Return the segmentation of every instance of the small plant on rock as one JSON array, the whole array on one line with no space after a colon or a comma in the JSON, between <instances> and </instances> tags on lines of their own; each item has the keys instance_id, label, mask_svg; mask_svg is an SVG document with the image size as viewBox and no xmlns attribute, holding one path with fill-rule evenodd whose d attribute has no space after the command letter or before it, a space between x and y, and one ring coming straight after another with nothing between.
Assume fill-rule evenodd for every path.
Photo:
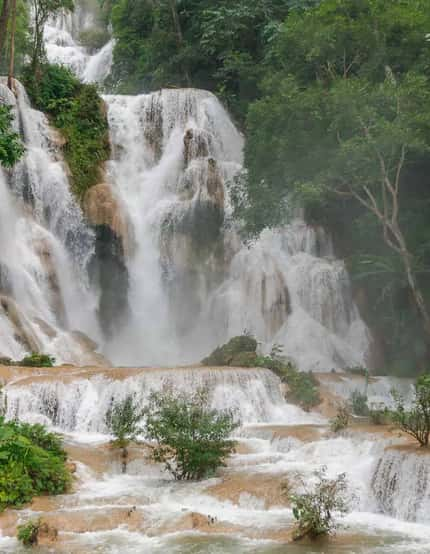
<instances>
[{"instance_id":1,"label":"small plant on rock","mask_svg":"<svg viewBox=\"0 0 430 554\"><path fill-rule=\"evenodd\" d=\"M32 367L53 367L55 364L55 358L49 355L45 354L36 353L32 353L32 354L23 358L18 364L23 366Z\"/></svg>"},{"instance_id":2,"label":"small plant on rock","mask_svg":"<svg viewBox=\"0 0 430 554\"><path fill-rule=\"evenodd\" d=\"M338 526L334 518L336 513L342 516L346 514L348 510L349 499L347 493L347 483L345 474L340 474L334 479L329 479L326 475L326 468L322 467L321 469L315 472L316 483L313 489L309 491L302 478L299 481L302 492L289 494L289 499L291 503L294 517L297 523L293 538L298 540L306 536L313 538L323 535L333 534Z\"/></svg>"},{"instance_id":3,"label":"small plant on rock","mask_svg":"<svg viewBox=\"0 0 430 554\"><path fill-rule=\"evenodd\" d=\"M235 442L229 439L230 434L239 424L235 422L231 412L215 410L209 407L208 390L202 389L190 395L175 393L167 387L162 392L152 393L149 405L145 412L145 424L148 437L158 443L153 450L153 457L155 461L163 463L168 471L178 480L198 480L212 475L218 467L225 465L225 460L234 450Z\"/></svg>"},{"instance_id":4,"label":"small plant on rock","mask_svg":"<svg viewBox=\"0 0 430 554\"><path fill-rule=\"evenodd\" d=\"M124 400L112 405L106 415L106 423L109 429L114 436L113 445L122 449L122 468L124 474L126 472L128 455L127 445L136 438L141 431L140 423L143 417L143 412L136 403L132 395L128 395Z\"/></svg>"},{"instance_id":5,"label":"small plant on rock","mask_svg":"<svg viewBox=\"0 0 430 554\"><path fill-rule=\"evenodd\" d=\"M20 542L25 546L33 546L37 545L38 541L38 536L41 523L40 519L27 521L25 524L18 526L17 531L17 537Z\"/></svg>"},{"instance_id":6,"label":"small plant on rock","mask_svg":"<svg viewBox=\"0 0 430 554\"><path fill-rule=\"evenodd\" d=\"M422 447L428 447L430 438L430 374L426 374L418 378L415 387L414 398L410 410L406 409L403 398L395 391L391 392L396 405L396 409L391 412L392 421L402 430L416 439Z\"/></svg>"},{"instance_id":7,"label":"small plant on rock","mask_svg":"<svg viewBox=\"0 0 430 554\"><path fill-rule=\"evenodd\" d=\"M337 413L335 417L330 420L330 428L332 432L337 433L347 428L349 424L350 416L349 410L347 405L343 404L338 407Z\"/></svg>"}]
</instances>

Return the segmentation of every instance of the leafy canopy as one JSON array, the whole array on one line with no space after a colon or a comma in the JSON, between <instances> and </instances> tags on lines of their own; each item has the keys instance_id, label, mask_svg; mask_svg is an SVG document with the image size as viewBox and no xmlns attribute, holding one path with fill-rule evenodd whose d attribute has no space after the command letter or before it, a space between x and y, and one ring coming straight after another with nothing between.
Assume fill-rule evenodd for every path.
<instances>
[{"instance_id":1,"label":"leafy canopy","mask_svg":"<svg viewBox=\"0 0 430 554\"><path fill-rule=\"evenodd\" d=\"M45 494L60 494L66 492L70 485L71 481L70 475L65 465L66 456L59 437L46 431L43 426L14 422L6 422L1 418L0 423L0 509L4 509L9 506L14 507L19 507L28 502L36 495Z\"/></svg>"},{"instance_id":2,"label":"leafy canopy","mask_svg":"<svg viewBox=\"0 0 430 554\"><path fill-rule=\"evenodd\" d=\"M7 168L13 167L21 158L24 152L24 148L19 135L13 128L13 120L12 107L4 104L0 106L0 161L1 165Z\"/></svg>"},{"instance_id":3,"label":"leafy canopy","mask_svg":"<svg viewBox=\"0 0 430 554\"><path fill-rule=\"evenodd\" d=\"M178 480L198 480L212 475L220 466L224 466L226 458L233 452L236 443L228 438L232 432L239 424L233 419L233 414L228 411L218 411L209 407L209 398L207 390L200 390L193 394L188 395L176 393L169 389L151 395L149 405L145 412L145 426L147 437L158 442L152 451L155 461L163 463L168 471Z\"/></svg>"}]
</instances>

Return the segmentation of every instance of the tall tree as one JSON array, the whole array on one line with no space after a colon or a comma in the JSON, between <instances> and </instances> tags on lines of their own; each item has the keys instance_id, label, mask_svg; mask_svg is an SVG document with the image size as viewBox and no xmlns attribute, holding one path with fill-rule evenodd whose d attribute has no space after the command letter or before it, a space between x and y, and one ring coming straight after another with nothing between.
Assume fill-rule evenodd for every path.
<instances>
[{"instance_id":1,"label":"tall tree","mask_svg":"<svg viewBox=\"0 0 430 554\"><path fill-rule=\"evenodd\" d=\"M4 53L4 46L5 48L7 34L9 17L10 5L10 0L4 0L0 16L0 62L2 61Z\"/></svg>"},{"instance_id":2,"label":"tall tree","mask_svg":"<svg viewBox=\"0 0 430 554\"><path fill-rule=\"evenodd\" d=\"M15 44L16 22L16 0L11 0L11 17L10 40L9 62L8 79L8 88L14 92L14 75L15 53Z\"/></svg>"}]
</instances>

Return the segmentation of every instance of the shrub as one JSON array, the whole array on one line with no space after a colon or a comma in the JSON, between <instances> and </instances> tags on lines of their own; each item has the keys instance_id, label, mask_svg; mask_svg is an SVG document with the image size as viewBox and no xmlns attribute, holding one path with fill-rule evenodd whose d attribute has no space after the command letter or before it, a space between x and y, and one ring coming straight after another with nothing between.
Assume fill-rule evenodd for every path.
<instances>
[{"instance_id":1,"label":"shrub","mask_svg":"<svg viewBox=\"0 0 430 554\"><path fill-rule=\"evenodd\" d=\"M257 351L257 342L255 338L249 335L242 335L233 338L227 343L217 348L207 357L202 360L202 365L227 366L232 366L236 365L241 366L245 358L247 353L247 362L245 367L249 367L250 364L253 365L253 361L257 358L256 349Z\"/></svg>"},{"instance_id":2,"label":"shrub","mask_svg":"<svg viewBox=\"0 0 430 554\"><path fill-rule=\"evenodd\" d=\"M45 354L33 353L32 354L23 358L22 360L14 361L10 358L4 357L0 358L0 365L13 366L38 367L53 367L55 364L55 358Z\"/></svg>"},{"instance_id":3,"label":"shrub","mask_svg":"<svg viewBox=\"0 0 430 554\"><path fill-rule=\"evenodd\" d=\"M345 404L338 407L336 416L330 420L330 428L332 432L337 433L347 428L349 423L350 416L348 408Z\"/></svg>"},{"instance_id":4,"label":"shrub","mask_svg":"<svg viewBox=\"0 0 430 554\"><path fill-rule=\"evenodd\" d=\"M308 535L312 538L333 533L336 529L337 525L334 519L334 512L344 515L348 510L347 484L345 474L341 474L335 479L328 479L326 476L326 468L324 467L316 472L317 483L312 491L307 490L305 484L302 479L300 485L304 490L304 492L293 494L289 494L289 499L291 503L294 517L297 523L297 527L294 534L294 539L298 540Z\"/></svg>"},{"instance_id":5,"label":"shrub","mask_svg":"<svg viewBox=\"0 0 430 554\"><path fill-rule=\"evenodd\" d=\"M40 519L36 520L31 520L22 525L18 526L17 531L18 529L17 537L19 541L23 543L24 546L33 546L37 544L38 540L38 536L41 523Z\"/></svg>"},{"instance_id":6,"label":"shrub","mask_svg":"<svg viewBox=\"0 0 430 554\"><path fill-rule=\"evenodd\" d=\"M359 416L365 416L369 415L369 411L367 395L362 393L358 390L354 390L350 397L350 403L353 414Z\"/></svg>"},{"instance_id":7,"label":"shrub","mask_svg":"<svg viewBox=\"0 0 430 554\"><path fill-rule=\"evenodd\" d=\"M32 425L15 422L6 422L1 418L0 423L0 510L10 506L18 507L40 494L60 494L66 492L70 484L70 475L65 465L66 455L57 436L48 432L40 425Z\"/></svg>"},{"instance_id":8,"label":"shrub","mask_svg":"<svg viewBox=\"0 0 430 554\"><path fill-rule=\"evenodd\" d=\"M410 410L405 409L403 398L395 391L392 391L393 398L396 404L396 408L391 413L392 420L399 428L416 439L422 447L428 447L430 436L430 374L426 374L418 378L415 386L414 399Z\"/></svg>"},{"instance_id":9,"label":"shrub","mask_svg":"<svg viewBox=\"0 0 430 554\"><path fill-rule=\"evenodd\" d=\"M45 354L32 353L30 356L25 356L22 360L18 361L16 365L24 366L29 367L53 367L55 364L55 358Z\"/></svg>"},{"instance_id":10,"label":"shrub","mask_svg":"<svg viewBox=\"0 0 430 554\"><path fill-rule=\"evenodd\" d=\"M174 394L170 389L166 389L160 393L152 393L148 407L145 412L145 423L148 437L158 442L153 451L153 457L155 461L163 463L168 471L178 480L198 480L213 474L218 467L225 465L225 460L234 450L235 442L227 438L238 425L231 412L214 410L208 407L208 390L201 390L189 396L182 394Z\"/></svg>"},{"instance_id":11,"label":"shrub","mask_svg":"<svg viewBox=\"0 0 430 554\"><path fill-rule=\"evenodd\" d=\"M128 395L123 401L113 405L109 410L106 416L106 422L108 427L115 438L116 443L121 446L135 439L141 430L139 423L141 422L143 415L143 411L139 409L138 405L135 403L132 395Z\"/></svg>"},{"instance_id":12,"label":"shrub","mask_svg":"<svg viewBox=\"0 0 430 554\"><path fill-rule=\"evenodd\" d=\"M258 367L270 369L280 378L282 382L288 385L287 399L292 402L300 405L303 409L308 410L320 404L321 400L319 392L319 384L317 380L311 372L307 373L298 371L291 362L285 359L281 356L282 348L278 345L274 345L269 356L259 356L257 353L257 342L254 337L247 335L241 335L233 338L226 344L214 350L211 355L201 361L205 365L251 367Z\"/></svg>"},{"instance_id":13,"label":"shrub","mask_svg":"<svg viewBox=\"0 0 430 554\"><path fill-rule=\"evenodd\" d=\"M122 449L122 472L126 473L127 468L128 454L127 447L130 441L134 440L141 430L139 424L143 416L143 412L135 403L132 395L128 395L123 401L112 406L109 410L106 416L106 424L115 438L113 445Z\"/></svg>"},{"instance_id":14,"label":"shrub","mask_svg":"<svg viewBox=\"0 0 430 554\"><path fill-rule=\"evenodd\" d=\"M87 190L99 181L101 164L109 158L110 150L107 117L103 101L98 94L96 86L81 83L67 67L45 63L40 68L40 75L36 76L29 66L24 71L23 80L29 95L36 108L47 113L50 117L52 122L61 132L65 140L63 152L71 173L73 190L78 197L82 198Z\"/></svg>"},{"instance_id":15,"label":"shrub","mask_svg":"<svg viewBox=\"0 0 430 554\"><path fill-rule=\"evenodd\" d=\"M0 163L3 167L10 168L14 166L21 158L24 152L24 147L18 133L16 133L13 127L13 121L14 117L12 113L12 107L4 104L0 104Z\"/></svg>"}]
</instances>

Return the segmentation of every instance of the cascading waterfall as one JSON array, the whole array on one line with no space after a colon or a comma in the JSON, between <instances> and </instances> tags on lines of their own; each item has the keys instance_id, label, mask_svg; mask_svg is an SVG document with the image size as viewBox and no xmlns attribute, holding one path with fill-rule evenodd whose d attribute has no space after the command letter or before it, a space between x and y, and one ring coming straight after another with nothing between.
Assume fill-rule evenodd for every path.
<instances>
[{"instance_id":1,"label":"cascading waterfall","mask_svg":"<svg viewBox=\"0 0 430 554\"><path fill-rule=\"evenodd\" d=\"M92 234L85 224L81 212L70 191L64 165L45 116L31 108L22 86L17 82L17 100L2 82L0 86L0 95L13 109L16 128L22 130L26 151L23 160L8 174L3 171L0 176L1 212L0 222L2 247L0 251L1 277L1 316L0 353L4 356L18 358L31 351L53 354L59 362L86 363L97 362L97 356L93 356L84 335L73 331L88 331L97 337L97 324L95 313L97 299L89 292L86 280L85 268L92 254Z\"/></svg>"},{"instance_id":2,"label":"cascading waterfall","mask_svg":"<svg viewBox=\"0 0 430 554\"><path fill-rule=\"evenodd\" d=\"M369 334L352 299L348 275L342 262L335 260L330 240L321 228L311 228L300 219L281 229L266 232L250 247L244 246L235 231L229 189L242 168L243 139L216 98L210 92L188 89L170 90L139 96L106 96L113 152L113 158L108 167L108 180L129 225L130 243L125 260L130 281L128 318L115 329L104 346L105 354L116 363L166 365L195 362L219 344L245 331L253 332L266 350L276 343L304 370L325 370L369 363ZM78 42L80 31L94 27L94 13L79 6L74 14L58 17L47 26L45 35L49 60L69 65L82 80L101 81L109 70L112 41L91 57Z\"/></svg>"},{"instance_id":3,"label":"cascading waterfall","mask_svg":"<svg viewBox=\"0 0 430 554\"><path fill-rule=\"evenodd\" d=\"M79 34L89 29L97 28L97 22L94 13L86 7L78 4L73 13L62 13L51 19L45 27L44 36L48 59L53 63L69 66L82 81L88 83L102 83L110 73L114 43L113 39L109 40L100 50L94 53L79 44Z\"/></svg>"},{"instance_id":4,"label":"cascading waterfall","mask_svg":"<svg viewBox=\"0 0 430 554\"><path fill-rule=\"evenodd\" d=\"M222 342L247 330L258 338L264 351L277 343L303 370L324 370L368 363L370 336L354 302L345 265L335 258L330 238L322 228L308 226L300 216L283 228L267 230L249 246L241 242L230 202L231 187L242 170L243 139L214 95L200 90L168 90L136 96L106 96L113 155L106 169L106 183L99 183L103 194L112 192L119 211L115 234L122 243L129 280L129 312L107 340L99 328L98 314L104 290L94 290L86 273L95 253L94 236L71 193L60 147L44 116L30 108L24 90L18 85L18 100L1 84L0 96L13 106L16 124L26 143L26 156L13 172L0 172L0 354L17 358L32 350L49 352L62 361L93 365L99 360L83 331L100 342L114 362L139 366L134 368L59 368L15 373L2 391L6 417L44 423L66 434L66 443L78 456L76 490L55 500L43 516L56 522L70 551L133 552L278 552L271 540L292 525L291 509L283 504L268 506L245 487L237 503L214 496L207 487L221 483L229 492L236 477L252 489L261 477L268 486L292 479L297 471L310 483L315 470L326 464L329 478L346 471L350 491L358 495L347 521L353 530L333 547L350 550L348 540L363 553L428 552L429 457L404 444L399 449L395 435L375 437L352 428L337 437L329 431L325 417L286 404L280 380L271 371L260 369L182 367L171 369L142 369L142 364L177 364L197 361ZM98 475L93 456L113 461L116 454L108 443L106 416L112 405L132 395L142 408L147 405L150 392L168 386L184 393L206 388L212 408L232 410L243 426L237 433L240 448L217 478L199 483L172 483L158 465L148 463L139 447L130 446L130 473L123 475L121 463L111 463L108 472ZM79 6L74 16L61 16L47 26L45 35L49 60L68 64L85 82L103 81L109 71L113 42L92 55L78 43L81 30L93 28L93 13ZM338 372L319 376L332 395L346 400L355 389L366 390L371 404L388 403L393 379L363 379ZM0 536L1 552L16 552L16 542ZM410 395L411 383L403 381L393 383L406 397ZM222 537L211 536L212 520L222 525ZM32 505L20 517L40 517ZM296 553L295 543L287 547Z\"/></svg>"},{"instance_id":5,"label":"cascading waterfall","mask_svg":"<svg viewBox=\"0 0 430 554\"><path fill-rule=\"evenodd\" d=\"M306 414L294 406L286 405L280 391L279 379L269 370L235 369L191 369L182 368L178 370L142 370L123 379L112 379L108 372L80 379L79 375L64 379L36 378L22 384L18 381L7 387L7 417L12 419L17 418L32 421L42 421L68 431L107 433L106 414L113 404L123 401L128 395L132 395L137 403L143 407L147 405L151 391L159 391L166 387L173 387L175 391L187 393L204 389L208 391L210 405L215 409L232 411L236 419L243 423L282 422L292 424L304 422L317 423L324 420L317 415Z\"/></svg>"},{"instance_id":6,"label":"cascading waterfall","mask_svg":"<svg viewBox=\"0 0 430 554\"><path fill-rule=\"evenodd\" d=\"M386 451L380 459L374 473L372 480L372 489L377 499L379 508L382 512L403 520L416 521L426 523L430 523L430 466L428 456L424 453L417 452L413 453L405 451L391 449Z\"/></svg>"},{"instance_id":7,"label":"cascading waterfall","mask_svg":"<svg viewBox=\"0 0 430 554\"><path fill-rule=\"evenodd\" d=\"M324 370L366 363L369 346L369 334L353 302L348 275L342 262L334 259L330 241L321 228L313 229L298 219L285 228L266 232L250 247L241 245L230 219L229 185L242 168L242 139L216 98L210 93L188 89L170 90L134 97L106 96L114 155L110 168L109 178L132 224L135 249L127 264L131 279L131 298L132 316L129 323L112 343L109 357L127 363L172 363L196 361L217 345L246 330L252 333L268 347L278 342L303 370Z\"/></svg>"}]
</instances>

